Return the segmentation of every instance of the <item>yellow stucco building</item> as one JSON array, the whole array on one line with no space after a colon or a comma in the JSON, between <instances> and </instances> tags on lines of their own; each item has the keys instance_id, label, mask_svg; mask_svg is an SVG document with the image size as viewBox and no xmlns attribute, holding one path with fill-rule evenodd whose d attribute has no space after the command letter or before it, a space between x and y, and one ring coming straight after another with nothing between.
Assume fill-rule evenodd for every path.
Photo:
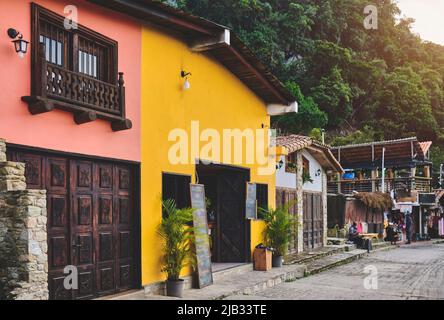
<instances>
[{"instance_id":1,"label":"yellow stucco building","mask_svg":"<svg viewBox=\"0 0 444 320\"><path fill-rule=\"evenodd\" d=\"M161 271L161 244L155 230L162 220L161 199L174 198L179 206L189 206L189 183L205 184L206 194L212 204L209 220L213 243L212 260L219 263L243 263L251 261L251 254L255 246L262 242L263 222L245 219L245 195L247 182L257 183L261 201L266 205L275 206L275 177L274 170L268 173L260 170L270 165L259 161L255 152L261 152L264 157L270 159L268 152L272 149L261 147L259 140L261 133L267 138L270 125L270 115L296 111L297 105L279 81L264 68L241 42L228 29L201 19L156 5L143 13L144 20L153 22L144 26L142 33L142 90L141 123L142 130L141 203L141 274L143 286L151 285L165 279ZM230 129L244 137L241 147L242 155L237 154L235 138L225 131ZM212 164L201 162L210 159ZM155 13L162 11L162 18ZM246 141L254 141L253 146ZM232 157L227 156L231 149ZM229 139L233 144L227 145Z\"/></svg>"}]
</instances>

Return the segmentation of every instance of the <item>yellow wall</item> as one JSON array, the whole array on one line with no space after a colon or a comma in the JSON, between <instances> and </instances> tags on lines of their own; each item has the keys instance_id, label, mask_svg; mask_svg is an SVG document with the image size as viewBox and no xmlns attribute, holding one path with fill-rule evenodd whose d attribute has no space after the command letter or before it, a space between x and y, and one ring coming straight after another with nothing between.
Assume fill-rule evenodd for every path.
<instances>
[{"instance_id":1,"label":"yellow wall","mask_svg":"<svg viewBox=\"0 0 444 320\"><path fill-rule=\"evenodd\" d=\"M165 279L160 270L161 246L156 235L156 228L161 220L161 204L162 172L176 173L191 175L194 183L194 165L171 165L168 160L168 150L174 143L167 141L171 129L180 128L190 131L191 121L200 120L200 129L213 128L221 131L226 128L260 129L262 124L269 126L269 118L266 113L266 105L229 71L216 61L203 54L192 53L184 43L157 30L145 28L142 35L143 42L142 57L142 183L141 196L142 220L142 283L144 285ZM269 205L275 205L275 176L257 176L257 166L245 166L251 168L251 182L267 183L269 187ZM251 229L251 245L252 249L262 241L263 222L253 221ZM181 69L191 72L191 89L187 91L182 90L184 81L180 76Z\"/></svg>"}]
</instances>

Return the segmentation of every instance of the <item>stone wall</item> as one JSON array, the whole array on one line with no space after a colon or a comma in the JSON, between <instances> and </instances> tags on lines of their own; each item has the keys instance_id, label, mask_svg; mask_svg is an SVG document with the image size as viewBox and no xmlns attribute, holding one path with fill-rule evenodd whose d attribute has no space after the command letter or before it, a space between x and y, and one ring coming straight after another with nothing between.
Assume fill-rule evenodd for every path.
<instances>
[{"instance_id":1,"label":"stone wall","mask_svg":"<svg viewBox=\"0 0 444 320\"><path fill-rule=\"evenodd\" d=\"M5 162L7 158L6 157L6 145L5 140L1 139L0 140L0 162Z\"/></svg>"},{"instance_id":2,"label":"stone wall","mask_svg":"<svg viewBox=\"0 0 444 320\"><path fill-rule=\"evenodd\" d=\"M26 190L25 173L25 165L20 163L0 161L0 299L35 300L48 299L48 275L47 238L46 227L47 223L46 190ZM0 140L0 160L5 160L5 142Z\"/></svg>"},{"instance_id":3,"label":"stone wall","mask_svg":"<svg viewBox=\"0 0 444 320\"><path fill-rule=\"evenodd\" d=\"M25 164L21 163L12 162L8 162L0 162L0 191L11 191L24 190L26 189L25 168Z\"/></svg>"}]
</instances>

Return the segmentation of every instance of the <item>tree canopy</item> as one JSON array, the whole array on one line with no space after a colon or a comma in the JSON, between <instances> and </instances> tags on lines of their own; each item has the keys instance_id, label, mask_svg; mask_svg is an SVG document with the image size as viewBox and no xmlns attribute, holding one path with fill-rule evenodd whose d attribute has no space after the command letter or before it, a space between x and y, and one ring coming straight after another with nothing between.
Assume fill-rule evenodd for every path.
<instances>
[{"instance_id":1,"label":"tree canopy","mask_svg":"<svg viewBox=\"0 0 444 320\"><path fill-rule=\"evenodd\" d=\"M444 125L444 47L423 40L410 30L414 20L409 18L399 18L401 12L393 0L374 0L373 4L378 8L378 28L369 30L364 27L364 8L370 3L364 0L168 0L169 4L224 25L234 30L240 37L256 54L287 86L300 103L300 114L273 118L273 126L287 133L309 133L315 128L327 129L327 141L336 144L364 140L401 138L415 135L424 140L433 140L439 151L444 148L444 136L441 129Z\"/></svg>"}]
</instances>

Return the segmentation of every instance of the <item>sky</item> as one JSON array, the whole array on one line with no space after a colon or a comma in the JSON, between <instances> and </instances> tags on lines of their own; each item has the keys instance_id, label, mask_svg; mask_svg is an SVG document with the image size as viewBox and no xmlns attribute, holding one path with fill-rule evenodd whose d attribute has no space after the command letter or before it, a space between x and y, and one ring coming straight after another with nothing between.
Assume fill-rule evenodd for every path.
<instances>
[{"instance_id":1,"label":"sky","mask_svg":"<svg viewBox=\"0 0 444 320\"><path fill-rule=\"evenodd\" d=\"M402 10L401 16L406 16L416 20L412 31L419 34L423 40L431 41L439 44L444 45L444 0L397 0L398 6Z\"/></svg>"}]
</instances>

